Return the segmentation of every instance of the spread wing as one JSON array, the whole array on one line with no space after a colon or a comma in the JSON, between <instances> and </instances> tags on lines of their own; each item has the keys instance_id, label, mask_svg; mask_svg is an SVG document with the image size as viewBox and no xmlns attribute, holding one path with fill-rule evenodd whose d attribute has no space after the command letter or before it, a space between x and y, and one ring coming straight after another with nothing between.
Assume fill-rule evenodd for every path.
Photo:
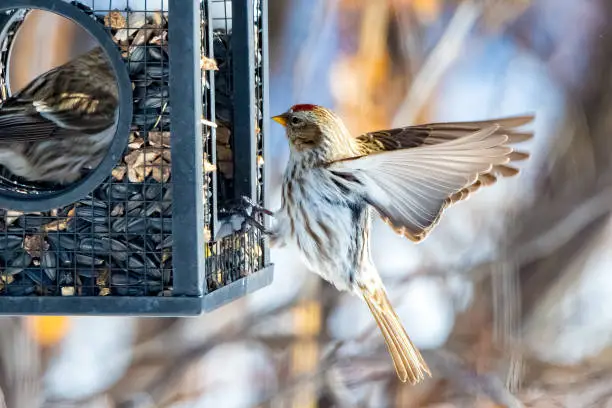
<instances>
[{"instance_id":1,"label":"spread wing","mask_svg":"<svg viewBox=\"0 0 612 408\"><path fill-rule=\"evenodd\" d=\"M498 130L494 133L508 135L508 144L519 143L533 138L533 132L519 132L513 129L522 126L533 121L534 115L527 115L513 117L501 118L484 121L460 122L434 123L370 132L357 136L362 146L367 146L367 153L371 153L438 144L454 140L495 125L499 125ZM514 167L502 165L494 167L489 175L479 179L482 184L487 185L495 182L495 175L500 175L508 177L519 173ZM527 160L529 154L519 151L513 151L511 161Z\"/></svg>"},{"instance_id":2,"label":"spread wing","mask_svg":"<svg viewBox=\"0 0 612 408\"><path fill-rule=\"evenodd\" d=\"M378 211L382 218L386 222L397 232L416 242L423 240L439 220L443 210L456 201L464 198L484 184L489 184L495 180L494 169L503 168L512 160L515 153L512 148L507 145L511 138L508 134L500 132L501 127L497 122L476 131L463 131L464 136L457 136L443 142L433 143L423 143L413 148L382 149L378 152L358 157L335 161L327 166L338 183L359 194ZM442 138L442 133L436 133L436 137Z\"/></svg>"}]
</instances>

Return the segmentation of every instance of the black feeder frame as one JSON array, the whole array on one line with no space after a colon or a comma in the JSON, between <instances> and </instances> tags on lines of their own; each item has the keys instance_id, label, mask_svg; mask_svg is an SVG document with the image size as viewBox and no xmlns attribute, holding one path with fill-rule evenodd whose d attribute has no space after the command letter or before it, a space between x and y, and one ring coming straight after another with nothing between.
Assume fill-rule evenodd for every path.
<instances>
[{"instance_id":1,"label":"black feeder frame","mask_svg":"<svg viewBox=\"0 0 612 408\"><path fill-rule=\"evenodd\" d=\"M162 0L162 10L111 10L112 0L93 0L91 9L77 1L47 0L3 0L0 4L0 89L6 94L5 70L10 40L22 21L14 17L24 9L42 9L67 17L89 31L107 51L120 80L124 74L134 88L119 90L122 108L115 141L104 162L116 164L111 174L90 173L89 180L60 194L43 188L32 201L23 200L21 207L0 208L0 315L97 315L186 316L211 311L271 283L273 274L267 242L259 229L228 229L229 210L243 195L266 207L264 159L266 155L264 136L268 128L268 83L267 0ZM151 42L126 44L144 26L130 27L130 16L145 16L145 29L152 14L161 21ZM156 156L149 172L137 173L129 170L134 160L144 159ZM123 27L114 27L103 19L112 12L128 16ZM2 173L0 168L0 201L11 202ZM203 57L217 59L219 70L202 70ZM113 41L121 29L128 33L125 42ZM130 129L129 145L126 136L120 129ZM228 165L227 150L233 154ZM222 7L222 15L212 15ZM216 154L223 144L223 154Z\"/></svg>"}]
</instances>

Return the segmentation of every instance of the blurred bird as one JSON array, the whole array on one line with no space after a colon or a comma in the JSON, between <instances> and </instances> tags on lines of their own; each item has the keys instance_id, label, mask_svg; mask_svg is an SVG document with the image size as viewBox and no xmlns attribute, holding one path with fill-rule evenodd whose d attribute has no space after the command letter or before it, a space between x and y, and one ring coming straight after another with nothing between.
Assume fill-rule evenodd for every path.
<instances>
[{"instance_id":1,"label":"blurred bird","mask_svg":"<svg viewBox=\"0 0 612 408\"><path fill-rule=\"evenodd\" d=\"M84 169L97 167L104 157L113 138L118 114L118 88L115 75L101 47L97 47L67 63L46 72L34 79L21 90L0 103L0 164L15 175L34 182L72 183L80 177Z\"/></svg>"},{"instance_id":2,"label":"blurred bird","mask_svg":"<svg viewBox=\"0 0 612 408\"><path fill-rule=\"evenodd\" d=\"M296 244L306 265L341 291L350 291L364 299L382 333L399 379L414 384L431 375L430 369L410 339L388 298L383 284L371 257L369 240L372 211L376 211L396 232L415 242L422 241L437 223L443 211L455 202L465 199L480 187L493 184L499 176L513 176L519 172L509 162L526 159L529 155L512 149L507 145L530 139L533 134L516 132L512 128L532 122L533 116L514 117L480 122L438 123L365 133L356 137L351 136L341 119L331 111L321 106L301 104L272 119L285 126L290 146L290 158L284 174L281 208L274 213L250 203L255 210L274 216L274 221L269 231L259 223L255 224L269 235L272 246L281 246L290 241Z\"/></svg>"}]
</instances>

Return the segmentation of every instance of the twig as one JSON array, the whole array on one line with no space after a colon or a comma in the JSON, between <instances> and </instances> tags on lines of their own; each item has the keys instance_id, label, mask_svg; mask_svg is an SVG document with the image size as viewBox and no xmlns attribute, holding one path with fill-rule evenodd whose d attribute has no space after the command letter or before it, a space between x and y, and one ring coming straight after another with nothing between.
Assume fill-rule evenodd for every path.
<instances>
[{"instance_id":1,"label":"twig","mask_svg":"<svg viewBox=\"0 0 612 408\"><path fill-rule=\"evenodd\" d=\"M570 240L578 233L596 219L610 212L612 208L612 186L609 186L605 189L582 203L548 230L534 239L519 247L513 255L521 265L540 259L552 253Z\"/></svg>"},{"instance_id":2,"label":"twig","mask_svg":"<svg viewBox=\"0 0 612 408\"><path fill-rule=\"evenodd\" d=\"M515 262L501 262L496 265L498 271L492 273L491 283L492 287L493 321L493 340L502 348L506 350L511 350L508 357L510 366L508 371L506 383L508 388L512 393L516 393L520 388L522 376L522 355L512 345L520 342L520 328L521 306L519 274Z\"/></svg>"}]
</instances>

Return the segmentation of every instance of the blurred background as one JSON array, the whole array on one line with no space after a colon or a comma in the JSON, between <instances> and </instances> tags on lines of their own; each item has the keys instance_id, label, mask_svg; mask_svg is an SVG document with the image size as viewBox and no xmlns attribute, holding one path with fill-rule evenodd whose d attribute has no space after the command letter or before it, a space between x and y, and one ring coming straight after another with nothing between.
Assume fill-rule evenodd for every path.
<instances>
[{"instance_id":1,"label":"blurred background","mask_svg":"<svg viewBox=\"0 0 612 408\"><path fill-rule=\"evenodd\" d=\"M398 382L381 337L366 307L359 299L340 293L304 269L292 248L271 252L276 274L273 285L199 318L1 318L0 327L0 387L6 401L19 401L17 407L322 407L479 407L612 407L612 170L609 165L612 148L612 2L604 0L269 0L271 114L281 113L294 103L317 103L337 110L353 133L395 126L440 121L476 120L535 112L535 138L520 147L533 153L518 177L506 179L451 208L427 240L416 246L376 221L373 236L373 253L394 304L412 338L432 368L433 377L414 387ZM289 153L282 127L274 125L268 130L271 208L280 206L280 178ZM124 8L126 1L117 1L112 7Z\"/></svg>"}]
</instances>

